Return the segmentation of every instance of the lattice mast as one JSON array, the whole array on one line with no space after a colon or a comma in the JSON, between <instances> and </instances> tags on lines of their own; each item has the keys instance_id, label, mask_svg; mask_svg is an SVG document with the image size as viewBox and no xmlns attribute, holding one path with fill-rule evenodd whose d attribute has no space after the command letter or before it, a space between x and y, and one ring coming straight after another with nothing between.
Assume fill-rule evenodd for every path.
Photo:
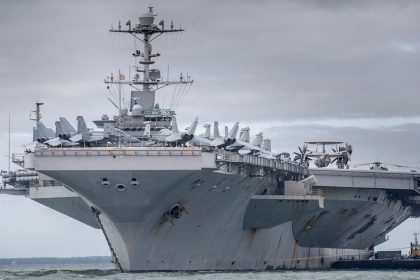
<instances>
[{"instance_id":1,"label":"lattice mast","mask_svg":"<svg viewBox=\"0 0 420 280\"><path fill-rule=\"evenodd\" d=\"M138 62L141 66L134 66L136 73L133 78L129 77L127 81L119 72L117 79L111 75L105 81L106 84L116 84L120 87L122 85L128 85L137 89L137 85L142 85L142 90L135 92L133 91L131 95L130 111L133 105L133 100L142 97L142 95L138 93L143 93L147 98L147 93L152 100L145 104L154 106L154 91L161 88L169 85L186 84L190 84L194 82L188 75L185 79L181 72L179 80L162 80L159 69L151 69L150 66L154 64L153 58L161 56L159 53L153 53L151 42L163 34L168 33L181 32L185 30L180 28L174 28L173 22L171 20L170 29L165 29L165 24L163 20L160 21L158 25L154 24L155 17L158 16L153 13L153 7L149 7L147 12L139 17L139 24L132 25L129 19L126 24L127 29L122 29L121 23L118 24L118 29L111 28L109 31L115 33L121 33L130 34L143 44L143 51L137 50L131 55L141 58ZM121 110L121 103L118 108ZM151 108L143 108L147 110Z\"/></svg>"}]
</instances>

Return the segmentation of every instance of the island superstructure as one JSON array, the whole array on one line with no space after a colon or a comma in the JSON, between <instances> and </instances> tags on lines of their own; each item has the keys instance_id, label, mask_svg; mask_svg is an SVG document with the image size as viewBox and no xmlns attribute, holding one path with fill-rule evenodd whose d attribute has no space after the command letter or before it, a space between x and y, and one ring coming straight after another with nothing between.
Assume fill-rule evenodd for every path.
<instances>
[{"instance_id":1,"label":"island superstructure","mask_svg":"<svg viewBox=\"0 0 420 280\"><path fill-rule=\"evenodd\" d=\"M119 71L105 78L106 85L116 86L119 94L117 102L113 101L119 113L111 118L106 115L95 121L96 129L89 129L81 115L77 116L77 129L64 118L58 118L55 131L46 127L41 120L41 103L36 104L33 139L36 144L34 149L27 149L22 157L14 156L14 161L22 170L2 172L3 182L15 187L1 192L12 194L22 194L53 209L103 231L116 267L123 271L257 270L327 268L336 260L346 258L370 258L374 246L384 241L386 234L412 215L417 215L420 189L419 175L412 173L346 169L352 150L351 146L336 141L337 149L327 155L325 148L319 153L310 152L307 145L326 142L308 142L293 161L287 153L276 153L271 150L271 141L259 133L252 142L248 126L241 129L238 122L220 133L218 121L205 125L205 134L197 135L198 118L184 131L178 128L174 110L161 107L155 100L156 89L173 85L190 85L193 81L190 76L181 74L177 80L163 79L159 70L151 67L160 54L152 50L152 42L165 34L184 31L162 21L156 24L153 9L149 8L135 24L128 20L124 28L120 24L109 32L130 35L143 44L143 49L132 51L135 62L134 75L127 77ZM336 162L338 169L308 169L310 158L314 158L320 168ZM129 104L124 104L121 97L121 87L132 87Z\"/></svg>"}]
</instances>

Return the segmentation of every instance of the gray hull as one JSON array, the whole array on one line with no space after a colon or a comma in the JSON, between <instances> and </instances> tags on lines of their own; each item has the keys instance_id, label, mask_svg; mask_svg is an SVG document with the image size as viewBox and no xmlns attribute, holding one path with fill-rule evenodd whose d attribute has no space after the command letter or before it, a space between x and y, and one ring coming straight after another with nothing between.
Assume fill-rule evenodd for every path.
<instances>
[{"instance_id":1,"label":"gray hull","mask_svg":"<svg viewBox=\"0 0 420 280\"><path fill-rule=\"evenodd\" d=\"M281 220L264 228L244 228L244 219L251 197L270 182L259 178L228 175L209 171L181 172L152 172L116 171L112 172L80 171L76 173L71 171L56 173L50 171L48 175L66 183L89 201L101 212L99 217L121 268L126 271L183 270L257 270L291 268L326 268L336 259L365 258L369 255L368 247L405 219L409 212L401 208L398 212L392 203L368 202L367 197L376 191L366 191L363 198L353 201L342 192L337 192L341 199L326 199L324 208L313 209L301 201L291 201L281 208L270 206L266 215L282 216ZM117 181L133 177L144 178L148 183L136 188L130 187L122 192L113 187L102 187L95 178L100 178L107 175ZM174 218L167 213L179 202L184 208L179 218ZM276 204L282 204L275 197Z\"/></svg>"},{"instance_id":2,"label":"gray hull","mask_svg":"<svg viewBox=\"0 0 420 280\"><path fill-rule=\"evenodd\" d=\"M120 158L91 155L83 160L83 167L77 166L77 157L68 156L65 161L57 155L37 157L37 170L67 185L84 199L95 213L108 241L117 266L124 271L232 270L307 269L327 268L338 259L364 259L370 255L369 247L382 241L384 235L408 217L409 208L387 199L384 191L368 189L354 190L350 189L326 188L321 195L265 195L264 190L279 187L268 177L252 177L238 174L234 175L212 168L202 168L204 158L198 161L199 166L194 165L200 157L177 157L171 158L172 170L158 170L164 165L157 162L155 170L124 170L122 165L113 164L117 160L127 166L141 166L148 158L142 157ZM178 207L179 216L170 214L174 207ZM132 184L133 178L139 183L138 187ZM157 159L152 160L164 160L168 165L168 158Z\"/></svg>"}]
</instances>

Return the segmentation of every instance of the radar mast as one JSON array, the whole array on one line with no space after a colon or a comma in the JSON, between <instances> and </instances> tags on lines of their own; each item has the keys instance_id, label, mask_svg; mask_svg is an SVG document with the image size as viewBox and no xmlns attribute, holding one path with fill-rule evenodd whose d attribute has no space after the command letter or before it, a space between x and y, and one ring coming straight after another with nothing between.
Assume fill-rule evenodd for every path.
<instances>
[{"instance_id":1,"label":"radar mast","mask_svg":"<svg viewBox=\"0 0 420 280\"><path fill-rule=\"evenodd\" d=\"M140 42L141 47L137 49L131 54L134 58L135 63L134 67L134 75L132 76L130 70L127 78L120 70L115 72L119 77L115 77L112 73L104 81L109 90L111 85L115 85L118 91L118 102L108 99L118 110L119 114L111 120L105 115L103 119L94 121L97 126L103 128L107 125L111 125L132 136L144 141L150 141L152 135L157 134L163 129L172 129L172 121L175 115L172 105L168 108L160 108L159 104L155 102L155 92L164 87L171 85L181 85L175 95L178 96L179 92L183 93L187 87L193 83L193 81L188 74L183 76L182 72L177 80L169 80L169 74L166 79L161 77L160 69L151 68L155 63L154 59L161 55L157 52L153 52L152 43L157 38L166 33L175 33L185 31L181 28L175 28L172 20L168 27L163 20L155 24L156 13L154 14L153 7L149 7L147 11L138 18L138 23L133 23L129 19L123 28L120 21L116 29L111 27L109 32L118 34L119 33L128 34L134 37L136 42ZM121 95L123 86L130 86L132 89L129 104L123 104ZM183 92L179 89L184 85ZM150 129L150 133L146 132Z\"/></svg>"},{"instance_id":2,"label":"radar mast","mask_svg":"<svg viewBox=\"0 0 420 280\"><path fill-rule=\"evenodd\" d=\"M153 13L153 7L149 7L147 12L138 18L140 23L133 25L130 19L126 24L127 28L123 29L120 21L117 29L111 28L108 32L130 34L143 45L143 51L135 50L132 56L141 58L135 68L136 73L133 77L129 77L126 81L126 77L119 72L117 79L111 75L111 76L104 80L106 84L127 85L137 89L136 86L141 85L143 90L131 91L130 112L137 101L146 111L155 107L155 91L161 88L169 85L188 84L192 84L193 80L188 75L185 79L181 73L178 80L162 80L159 69L151 69L151 66L156 62L152 59L160 56L160 53L153 53L152 48L152 41L165 33L172 33L185 31L180 28L174 28L172 20L169 29L165 29L165 23L162 19L157 25L153 23L157 15ZM122 109L120 104L119 110Z\"/></svg>"}]
</instances>

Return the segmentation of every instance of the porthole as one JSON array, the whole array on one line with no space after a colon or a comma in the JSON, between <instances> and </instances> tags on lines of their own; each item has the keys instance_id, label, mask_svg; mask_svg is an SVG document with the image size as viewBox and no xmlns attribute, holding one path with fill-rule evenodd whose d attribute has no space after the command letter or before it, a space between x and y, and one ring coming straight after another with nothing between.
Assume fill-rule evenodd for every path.
<instances>
[{"instance_id":1,"label":"porthole","mask_svg":"<svg viewBox=\"0 0 420 280\"><path fill-rule=\"evenodd\" d=\"M140 185L140 184L137 180L136 178L132 178L131 182L130 183L132 187L139 187Z\"/></svg>"},{"instance_id":2,"label":"porthole","mask_svg":"<svg viewBox=\"0 0 420 280\"><path fill-rule=\"evenodd\" d=\"M110 186L110 183L107 178L103 178L101 183L103 187L107 187L106 188Z\"/></svg>"},{"instance_id":3,"label":"porthole","mask_svg":"<svg viewBox=\"0 0 420 280\"><path fill-rule=\"evenodd\" d=\"M118 191L122 192L126 190L126 189L125 185L121 184L117 184L115 187Z\"/></svg>"}]
</instances>

